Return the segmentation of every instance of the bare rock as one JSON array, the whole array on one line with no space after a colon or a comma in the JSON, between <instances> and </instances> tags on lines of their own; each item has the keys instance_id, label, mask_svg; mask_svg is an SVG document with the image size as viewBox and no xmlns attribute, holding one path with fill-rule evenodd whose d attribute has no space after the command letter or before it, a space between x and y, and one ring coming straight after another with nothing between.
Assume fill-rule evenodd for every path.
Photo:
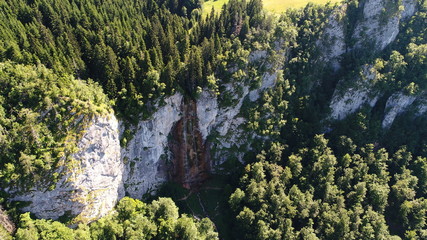
<instances>
[{"instance_id":1,"label":"bare rock","mask_svg":"<svg viewBox=\"0 0 427 240\"><path fill-rule=\"evenodd\" d=\"M82 222L87 223L97 219L105 215L112 210L118 200L124 196L122 179L123 169L123 165L120 159L120 151L118 127L118 121L112 113L105 117L96 117L90 122L77 146L79 150L73 156L74 160L57 171L65 171L64 175L56 184L56 188L52 190L47 190L39 187L34 188L22 195L15 196L12 200L30 202L30 204L21 210L34 213L38 218L51 219L56 219L63 215L75 216L75 222Z\"/></svg>"},{"instance_id":2,"label":"bare rock","mask_svg":"<svg viewBox=\"0 0 427 240\"><path fill-rule=\"evenodd\" d=\"M125 173L124 178L126 191L132 198L140 198L150 190L154 190L159 184L165 182L168 178L165 163L168 158L168 136L174 124L181 119L181 107L183 96L178 93L170 97L166 98L163 106L158 106L158 110L148 119L138 123L135 134L132 139L122 151L121 158L125 165Z\"/></svg>"}]
</instances>

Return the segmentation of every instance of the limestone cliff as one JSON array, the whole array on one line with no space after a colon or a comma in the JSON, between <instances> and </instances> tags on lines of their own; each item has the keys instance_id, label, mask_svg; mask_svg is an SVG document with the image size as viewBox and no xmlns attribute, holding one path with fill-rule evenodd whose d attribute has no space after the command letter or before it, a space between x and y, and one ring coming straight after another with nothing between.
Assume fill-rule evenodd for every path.
<instances>
[{"instance_id":1,"label":"limestone cliff","mask_svg":"<svg viewBox=\"0 0 427 240\"><path fill-rule=\"evenodd\" d=\"M382 127L386 129L390 128L397 116L408 111L411 107L415 108L416 115L419 116L425 114L427 110L427 104L425 101L425 93L420 93L413 95L408 95L403 92L397 92L390 96L387 100L384 114L385 114L384 118L382 122Z\"/></svg>"},{"instance_id":2,"label":"limestone cliff","mask_svg":"<svg viewBox=\"0 0 427 240\"><path fill-rule=\"evenodd\" d=\"M376 52L382 50L395 40L399 32L400 22L407 19L415 14L417 5L417 0L405 0L400 4L391 1L383 0L368 0L364 1L360 1L358 11L361 11L360 17L355 20L354 28L351 28L346 21L345 15L347 10L347 5L341 6L334 10L324 27L322 38L316 42L320 50L320 61L329 62L333 69L337 70L341 67L340 64L341 57L346 53L352 51L359 51L362 49ZM349 38L346 41L346 35Z\"/></svg>"},{"instance_id":3,"label":"limestone cliff","mask_svg":"<svg viewBox=\"0 0 427 240\"><path fill-rule=\"evenodd\" d=\"M360 3L361 17L357 19L353 32L351 32L351 38L355 45L349 46L344 40L344 32L352 29L345 29L345 24L339 21L338 16L342 15L345 8L345 6L338 8L331 16L324 30L324 34L325 40L330 38L334 40L333 44L326 44L326 40L318 42L319 47L321 51L321 59L328 61L336 69L340 68L339 61L341 56L348 51L359 51L368 47L370 51L381 51L396 39L399 32L400 22L407 19L415 14L417 5L417 1L413 0L404 0L401 5L393 2L382 0L367 0ZM383 93L378 90L373 90L376 81L372 66L361 66L361 71L359 75L348 79L341 79L338 83L333 95L330 105L331 111L330 117L335 120L340 120L359 109L366 104L372 107L376 104L379 98ZM383 121L383 127L387 127L393 122L395 115L391 113ZM393 104L393 106L399 106L399 104Z\"/></svg>"},{"instance_id":4,"label":"limestone cliff","mask_svg":"<svg viewBox=\"0 0 427 240\"><path fill-rule=\"evenodd\" d=\"M317 41L316 43L319 48L321 52L320 60L323 62L329 62L332 67L336 72L340 67L340 63L341 57L347 50L345 31L345 24L343 18L347 9L347 5L342 5L333 11L333 12L329 17L323 31L322 38Z\"/></svg>"},{"instance_id":5,"label":"limestone cliff","mask_svg":"<svg viewBox=\"0 0 427 240\"><path fill-rule=\"evenodd\" d=\"M217 96L208 90L203 91L197 102L197 113L199 117L199 127L206 142L206 136L211 135L209 141L212 158L212 166L218 166L230 158L236 158L241 162L245 153L250 150L250 142L257 136L254 134L249 134L242 129L247 121L240 113L243 103L246 99L252 102L257 101L264 90L274 87L279 71L285 62L284 57L286 49L276 48L269 53L266 51L258 51L252 52L249 56L249 64L265 65L267 70L261 76L261 82L258 88L252 89L242 81L234 81L222 85L223 89L222 94L228 94L233 97L233 105L220 107L219 101ZM273 61L267 60L273 55Z\"/></svg>"},{"instance_id":6,"label":"limestone cliff","mask_svg":"<svg viewBox=\"0 0 427 240\"><path fill-rule=\"evenodd\" d=\"M141 121L136 127L134 137L128 143L126 147L121 148L119 139L120 125L114 114L103 117L99 116L92 119L84 130L82 136L77 145L78 151L71 157L75 160L56 171L64 176L56 184L54 190L47 190L45 186L39 186L19 195L17 189L6 189L9 193L16 195L10 200L29 202L28 206L24 207L21 211L30 211L40 218L55 219L61 216L75 217L75 222L89 222L99 218L112 210L115 205L126 193L135 198L140 198L151 189L164 182L168 179L166 166L168 141L168 137L174 124L181 118L181 103L183 98L181 94L176 94L165 99L161 106L157 104L157 110L149 119Z\"/></svg>"},{"instance_id":7,"label":"limestone cliff","mask_svg":"<svg viewBox=\"0 0 427 240\"><path fill-rule=\"evenodd\" d=\"M380 93L374 90L373 87L376 76L374 71L370 65L366 65L361 68L359 76L353 81L345 80L338 83L330 104L331 111L330 115L332 119L339 120L343 119L350 114L353 113L365 104L368 104L371 108L375 105L378 100ZM349 84L350 81L350 86L345 84Z\"/></svg>"},{"instance_id":8,"label":"limestone cliff","mask_svg":"<svg viewBox=\"0 0 427 240\"><path fill-rule=\"evenodd\" d=\"M115 205L118 200L124 196L122 181L123 169L123 164L120 160L120 148L119 141L118 122L116 118L112 113L104 117L94 117L89 123L77 145L79 151L72 156L73 160L71 164L68 164L57 171L65 175L56 183L56 188L52 190L47 190L44 186L39 186L34 188L22 195L15 196L12 200L29 202L29 205L21 209L24 211L30 211L40 218L55 219L63 215L74 217L76 222L89 222L107 214Z\"/></svg>"},{"instance_id":9,"label":"limestone cliff","mask_svg":"<svg viewBox=\"0 0 427 240\"><path fill-rule=\"evenodd\" d=\"M416 96L411 95L407 95L401 92L392 95L387 101L385 109L385 116L382 122L382 127L385 128L389 128L398 114L402 113L404 111L415 101L416 97Z\"/></svg>"},{"instance_id":10,"label":"limestone cliff","mask_svg":"<svg viewBox=\"0 0 427 240\"><path fill-rule=\"evenodd\" d=\"M341 120L360 109L362 106L366 105L370 107L374 107L379 99L383 94L380 89L376 89L374 85L375 79L375 75L374 71L370 65L365 65L362 69L359 77L353 82L351 86L344 86L345 82L339 83L331 101L330 106L331 112L330 117L334 120ZM390 128L397 116L408 111L412 108L415 112L417 117L427 113L427 105L425 92L421 92L413 95L408 95L403 90L393 93L389 96L385 96L387 100L384 109L384 116L382 122L382 128L386 129Z\"/></svg>"},{"instance_id":11,"label":"limestone cliff","mask_svg":"<svg viewBox=\"0 0 427 240\"><path fill-rule=\"evenodd\" d=\"M22 195L10 188L9 193L16 194L12 200L30 202L23 210L33 212L37 217L55 219L64 215L76 216L75 222L89 222L102 216L112 209L115 203L126 194L135 198L140 198L145 194L167 180L173 180L189 188L197 186L203 180L219 165L230 158L236 158L241 161L245 152L251 151L251 142L258 136L245 132L244 127L247 121L240 112L244 102L256 102L264 90L274 86L285 61L286 49L275 48L255 51L248 55L248 65L261 66L262 71L258 85L249 84L254 79L232 79L224 83L218 81L221 94L231 96L230 103L225 104L223 99L205 88L195 100L178 93L161 100L154 104L156 110L150 118L142 120L132 128L134 134L124 147L119 145L120 134L124 129L124 123L119 123L113 114L103 117L94 117L85 130L77 145L79 150L74 154L72 163L57 170L64 175L56 184L56 188L51 191L40 185ZM403 0L404 10L393 13L386 22L381 22L385 0L368 0L363 3L363 19L358 20L351 36L355 39L354 49L358 48L367 39L375 44L377 50L383 49L395 39L399 29L399 22L413 15L416 7L416 0ZM354 79L341 80L331 100L332 119L342 119L365 104L374 107L382 93L372 89L376 76L370 65L362 66L359 76ZM347 45L345 27L340 16L346 12L346 6L341 6L331 15L324 31L324 39L318 42L321 52L321 59L329 61L335 69L339 69L340 59L351 47ZM393 95L387 103L383 127L389 127L396 116L419 100L409 96ZM425 104L419 104L418 111L421 115L427 111ZM230 75L239 69L236 67L229 67ZM333 44L325 45L326 41Z\"/></svg>"},{"instance_id":12,"label":"limestone cliff","mask_svg":"<svg viewBox=\"0 0 427 240\"><path fill-rule=\"evenodd\" d=\"M150 190L154 190L157 185L166 181L168 177L166 166L166 162L169 158L168 143L168 137L175 123L180 120L182 115L181 108L183 98L182 94L178 93L165 99L161 106L159 102L156 106L158 110L147 120L140 121L136 127L134 136L130 142L121 150L121 158L125 165L124 181L125 185L126 193L133 198L140 198Z\"/></svg>"},{"instance_id":13,"label":"limestone cliff","mask_svg":"<svg viewBox=\"0 0 427 240\"><path fill-rule=\"evenodd\" d=\"M157 105L157 111L148 119L140 122L136 128L134 136L122 151L122 159L125 164L124 183L126 193L132 197L141 198L143 194L155 189L160 184L168 180L174 181L187 188L196 187L208 177L214 166L222 163L229 157L231 148L242 148L231 153L240 159L248 149L248 137L242 130L245 119L239 116L240 110L245 99L256 101L264 90L274 86L277 76L277 72L283 65L283 50L277 49L268 55L267 51L256 51L249 55L249 64L266 64L268 71L263 73L259 87L251 90L246 81L231 81L221 86L224 90L222 94L228 93L232 98L234 104L226 106L220 106L218 97L210 90L206 89L200 93L196 100L177 94L165 99L163 105ZM278 56L273 62L267 62L271 54Z\"/></svg>"}]
</instances>

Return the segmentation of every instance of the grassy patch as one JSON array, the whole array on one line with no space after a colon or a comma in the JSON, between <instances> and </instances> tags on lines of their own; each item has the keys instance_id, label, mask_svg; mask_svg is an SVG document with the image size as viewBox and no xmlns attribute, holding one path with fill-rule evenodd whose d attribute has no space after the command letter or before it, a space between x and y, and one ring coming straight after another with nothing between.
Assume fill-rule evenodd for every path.
<instances>
[{"instance_id":1,"label":"grassy patch","mask_svg":"<svg viewBox=\"0 0 427 240\"><path fill-rule=\"evenodd\" d=\"M305 7L308 3L321 4L319 5L325 4L329 2L333 4L338 2L339 4L340 0L264 0L263 3L264 4L264 8L268 10L276 13L280 13L284 11L289 8L301 8Z\"/></svg>"},{"instance_id":2,"label":"grassy patch","mask_svg":"<svg viewBox=\"0 0 427 240\"><path fill-rule=\"evenodd\" d=\"M228 0L209 0L204 2L202 8L203 16L205 16L211 12L213 6L216 12L219 12L224 4L228 2Z\"/></svg>"},{"instance_id":3,"label":"grassy patch","mask_svg":"<svg viewBox=\"0 0 427 240\"><path fill-rule=\"evenodd\" d=\"M325 4L329 2L333 4L338 2L339 4L340 0L264 0L263 3L266 10L276 13L280 13L284 11L289 8L303 8L309 3L321 4ZM207 0L209 1L205 1L202 8L203 12L203 16L205 16L209 13L211 12L212 7L214 7L215 11L219 12L221 8L228 0Z\"/></svg>"}]
</instances>

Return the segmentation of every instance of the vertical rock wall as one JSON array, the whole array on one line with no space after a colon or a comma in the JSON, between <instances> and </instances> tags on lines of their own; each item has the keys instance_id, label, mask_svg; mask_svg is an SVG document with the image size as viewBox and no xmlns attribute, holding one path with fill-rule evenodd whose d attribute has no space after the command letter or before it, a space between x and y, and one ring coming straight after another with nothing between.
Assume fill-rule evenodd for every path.
<instances>
[{"instance_id":1,"label":"vertical rock wall","mask_svg":"<svg viewBox=\"0 0 427 240\"><path fill-rule=\"evenodd\" d=\"M369 47L373 47L372 51L381 51L396 39L401 21L407 19L416 13L417 0L404 0L402 3L403 9L398 6L395 2L384 0L367 0L360 3L363 11L363 17L357 21L352 37L355 43L354 46L346 46L352 51ZM370 70L372 66L361 66L362 71L360 75L350 79L343 79L339 81L335 90L330 104L331 112L330 117L335 120L341 120L358 110L362 105L367 104L372 107L376 104L379 98L383 93L373 90L375 74ZM324 31L326 35L334 36L335 41L335 45L329 46L322 44L318 45L323 53L321 59L325 60L329 59L330 64L339 68L337 64L337 59L344 53L342 45L344 44L342 36L344 28L343 24L335 23L335 19L330 19ZM386 119L382 126L390 125ZM391 115L387 118L395 119Z\"/></svg>"},{"instance_id":2,"label":"vertical rock wall","mask_svg":"<svg viewBox=\"0 0 427 240\"><path fill-rule=\"evenodd\" d=\"M362 67L360 75L352 82L350 87L340 86L346 84L345 82L339 82L334 93L330 104L331 112L331 118L335 120L341 120L353 113L359 109L365 104L367 104L372 107L375 105L379 98L379 94L372 89L373 87L376 75L372 70L372 66L366 65ZM343 88L346 91L342 91Z\"/></svg>"},{"instance_id":3,"label":"vertical rock wall","mask_svg":"<svg viewBox=\"0 0 427 240\"><path fill-rule=\"evenodd\" d=\"M163 105L157 104L157 110L149 119L139 122L135 130L134 136L122 150L121 158L125 165L125 169L124 180L126 193L133 198L141 198L143 195L168 179L166 162L168 159L168 137L174 125L182 116L181 108L183 96L179 93L165 99Z\"/></svg>"},{"instance_id":4,"label":"vertical rock wall","mask_svg":"<svg viewBox=\"0 0 427 240\"><path fill-rule=\"evenodd\" d=\"M389 128L392 124L397 116L398 115L404 111L412 104L413 104L416 99L416 96L414 96L406 95L400 92L401 93L396 93L391 96L387 101L386 105L385 110L386 111L385 116L382 122L382 127L385 128Z\"/></svg>"},{"instance_id":5,"label":"vertical rock wall","mask_svg":"<svg viewBox=\"0 0 427 240\"><path fill-rule=\"evenodd\" d=\"M250 64L260 63L266 66L269 71L263 74L261 85L258 89L251 90L243 81L233 81L222 86L233 98L233 106L220 107L217 96L206 89L196 101L186 100L183 104L183 97L180 93L166 98L162 104L158 103L156 107L157 111L148 119L140 121L135 128L135 134L125 147L121 148L119 142L119 123L113 114L106 117L96 117L90 123L78 144L79 151L73 155L75 159L74 165L62 170L67 172L53 191L48 191L44 187L35 188L21 195L9 188L9 192L16 195L12 200L28 201L29 205L22 210L34 212L37 217L56 219L63 215L77 216L76 221L89 222L98 218L109 212L118 200L126 194L135 198L139 198L160 184L171 178L186 187L193 187L206 178L212 167L210 150L219 165L230 157L237 157L240 161L245 151L250 151L249 137L243 129L246 119L239 115L244 100L255 101L259 98L263 90L274 86L277 76L277 71L283 67L284 60L280 59L274 63L268 63L268 51L254 51L249 57ZM386 22L380 22L386 0L366 0L363 6L364 18L358 21L352 36L356 41L356 48L364 44L365 39L374 42L377 49L382 50L395 39L398 32L400 20L408 18L415 13L416 0L403 0L404 10L390 16ZM379 95L372 92L370 83L373 78L368 66L363 69L363 75L352 88L335 91L331 106L333 119L342 119L359 108L364 104L375 105ZM322 49L324 59L330 59L334 68L339 68L339 59L346 51L344 26L337 16L346 10L345 6L338 9L335 15L331 16L324 32L327 42L335 43ZM406 98L405 104L400 100L393 101L393 97L388 104L387 116L383 123L386 127L390 125L394 117L414 102L411 98ZM425 104L418 108L421 115L427 111ZM277 55L284 55L278 51Z\"/></svg>"},{"instance_id":6,"label":"vertical rock wall","mask_svg":"<svg viewBox=\"0 0 427 240\"><path fill-rule=\"evenodd\" d=\"M368 0L360 2L362 14L362 18L357 19L354 30L348 29L346 25L344 16L348 6L343 5L334 10L324 27L322 38L316 42L320 50L320 61L328 62L336 71L340 68L340 59L342 55L349 51L358 51L361 49L369 48L369 51L380 51L384 49L395 40L399 32L400 21L407 19L415 14L417 6L417 0L404 0L401 5L403 9L395 2L387 0ZM345 38L346 34L350 36L354 45L349 46Z\"/></svg>"},{"instance_id":7,"label":"vertical rock wall","mask_svg":"<svg viewBox=\"0 0 427 240\"><path fill-rule=\"evenodd\" d=\"M321 52L320 61L325 62L329 62L335 71L339 69L340 67L341 56L345 53L347 49L345 37L345 23L341 20L347 9L347 5L342 5L335 10L329 17L324 29L322 37L316 43L319 48Z\"/></svg>"},{"instance_id":8,"label":"vertical rock wall","mask_svg":"<svg viewBox=\"0 0 427 240\"><path fill-rule=\"evenodd\" d=\"M73 166L67 166L57 171L65 171L65 175L58 181L54 190L50 191L46 190L46 187L38 187L31 190L22 195L15 196L12 200L30 202L30 204L22 209L24 211L30 211L40 218L51 219L56 219L63 215L68 215L76 217L76 222L89 222L97 219L108 213L115 205L118 200L124 196L122 177L123 175L123 164L120 158L120 149L118 127L118 122L115 115L111 114L105 117L95 117L89 124L77 146L80 150L73 155L74 161Z\"/></svg>"}]
</instances>

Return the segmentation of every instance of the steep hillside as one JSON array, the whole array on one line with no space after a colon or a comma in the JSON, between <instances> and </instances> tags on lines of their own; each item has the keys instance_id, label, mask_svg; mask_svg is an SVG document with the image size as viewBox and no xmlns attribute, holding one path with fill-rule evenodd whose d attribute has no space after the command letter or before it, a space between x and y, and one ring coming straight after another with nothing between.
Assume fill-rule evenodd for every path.
<instances>
[{"instance_id":1,"label":"steep hillside","mask_svg":"<svg viewBox=\"0 0 427 240\"><path fill-rule=\"evenodd\" d=\"M427 140L427 42L426 1L350 0L335 6L310 4L300 9L291 9L279 15L263 10L261 0L242 1L230 0L220 12L202 16L201 1L151 0L147 1L31 0L13 0L0 3L0 177L1 203L5 208L0 234L17 239L169 239L420 239L426 238L427 218ZM174 202L164 196L172 197L181 207L180 214ZM16 230L6 213L17 223ZM218 193L228 195L208 199Z\"/></svg>"}]
</instances>

